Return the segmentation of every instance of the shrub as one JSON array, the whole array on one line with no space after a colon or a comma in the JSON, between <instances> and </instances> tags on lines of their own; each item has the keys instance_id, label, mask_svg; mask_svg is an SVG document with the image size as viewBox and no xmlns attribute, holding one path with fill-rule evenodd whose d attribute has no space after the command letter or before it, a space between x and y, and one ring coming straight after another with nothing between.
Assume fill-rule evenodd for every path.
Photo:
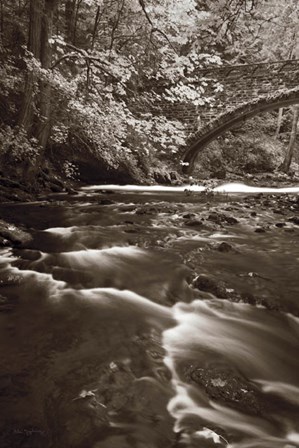
<instances>
[{"instance_id":1,"label":"shrub","mask_svg":"<svg viewBox=\"0 0 299 448\"><path fill-rule=\"evenodd\" d=\"M12 128L6 124L0 131L0 156L4 164L9 163L16 164L25 162L34 165L35 162L39 153L39 148L37 140L33 138L29 139L26 134L24 130L20 128Z\"/></svg>"}]
</instances>

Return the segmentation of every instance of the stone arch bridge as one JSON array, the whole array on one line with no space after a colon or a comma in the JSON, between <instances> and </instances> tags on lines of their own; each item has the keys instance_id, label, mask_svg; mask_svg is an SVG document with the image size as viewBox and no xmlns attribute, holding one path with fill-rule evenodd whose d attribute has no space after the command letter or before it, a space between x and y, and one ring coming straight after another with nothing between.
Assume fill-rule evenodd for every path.
<instances>
[{"instance_id":1,"label":"stone arch bridge","mask_svg":"<svg viewBox=\"0 0 299 448\"><path fill-rule=\"evenodd\" d=\"M186 174L192 172L198 153L214 139L237 124L260 113L286 106L299 103L299 59L282 61L231 66L215 66L197 70L196 75L197 81L192 85L202 86L203 80L206 87L204 94L213 96L213 103L200 106L178 103L174 104L164 103L160 109L160 113L171 119L178 119L186 124L189 134L187 145L182 154L183 170Z\"/></svg>"}]
</instances>

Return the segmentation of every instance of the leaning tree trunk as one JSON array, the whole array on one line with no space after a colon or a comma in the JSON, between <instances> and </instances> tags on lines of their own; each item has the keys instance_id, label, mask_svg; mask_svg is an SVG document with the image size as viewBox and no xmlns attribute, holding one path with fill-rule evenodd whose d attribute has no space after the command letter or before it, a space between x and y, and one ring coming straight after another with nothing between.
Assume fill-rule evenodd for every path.
<instances>
[{"instance_id":1,"label":"leaning tree trunk","mask_svg":"<svg viewBox=\"0 0 299 448\"><path fill-rule=\"evenodd\" d=\"M281 166L281 170L285 172L288 172L290 167L294 151L295 143L297 132L297 128L299 117L299 105L296 105L293 109L293 118L291 134L289 143L285 158Z\"/></svg>"}]
</instances>

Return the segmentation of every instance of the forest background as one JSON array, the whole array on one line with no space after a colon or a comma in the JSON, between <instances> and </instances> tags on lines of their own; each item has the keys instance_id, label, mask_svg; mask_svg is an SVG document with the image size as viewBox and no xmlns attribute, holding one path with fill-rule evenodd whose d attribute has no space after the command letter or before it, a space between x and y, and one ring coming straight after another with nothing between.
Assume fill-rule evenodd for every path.
<instances>
[{"instance_id":1,"label":"forest background","mask_svg":"<svg viewBox=\"0 0 299 448\"><path fill-rule=\"evenodd\" d=\"M180 182L181 149L185 146L188 133L184 122L168 119L157 111L163 102L199 105L213 103L204 86L197 90L192 83L197 69L225 64L246 64L299 58L299 6L297 0L34 0L0 0L0 182L16 182L30 189L39 189L56 179L51 185L52 191L61 187L59 179L81 180L87 182ZM194 176L200 178L214 177L225 178L233 174L243 175L247 173L272 172L277 169L292 173L298 171L299 158L297 133L299 105L291 108L260 115L233 129L208 146L200 155ZM157 84L165 86L162 92L156 88Z\"/></svg>"}]
</instances>

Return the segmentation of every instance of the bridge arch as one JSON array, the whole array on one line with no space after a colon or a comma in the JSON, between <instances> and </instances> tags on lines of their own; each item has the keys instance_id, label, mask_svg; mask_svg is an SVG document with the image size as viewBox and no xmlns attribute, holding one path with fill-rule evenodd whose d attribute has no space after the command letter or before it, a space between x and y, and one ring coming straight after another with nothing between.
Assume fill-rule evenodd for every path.
<instances>
[{"instance_id":1,"label":"bridge arch","mask_svg":"<svg viewBox=\"0 0 299 448\"><path fill-rule=\"evenodd\" d=\"M290 90L277 92L276 94L258 98L236 107L218 116L216 119L212 120L198 130L189 137L187 149L185 151L182 158L183 166L183 172L187 174L191 173L193 171L195 162L198 155L208 144L222 134L230 129L235 125L252 117L260 113L288 106L294 104L299 104L299 87Z\"/></svg>"}]
</instances>

